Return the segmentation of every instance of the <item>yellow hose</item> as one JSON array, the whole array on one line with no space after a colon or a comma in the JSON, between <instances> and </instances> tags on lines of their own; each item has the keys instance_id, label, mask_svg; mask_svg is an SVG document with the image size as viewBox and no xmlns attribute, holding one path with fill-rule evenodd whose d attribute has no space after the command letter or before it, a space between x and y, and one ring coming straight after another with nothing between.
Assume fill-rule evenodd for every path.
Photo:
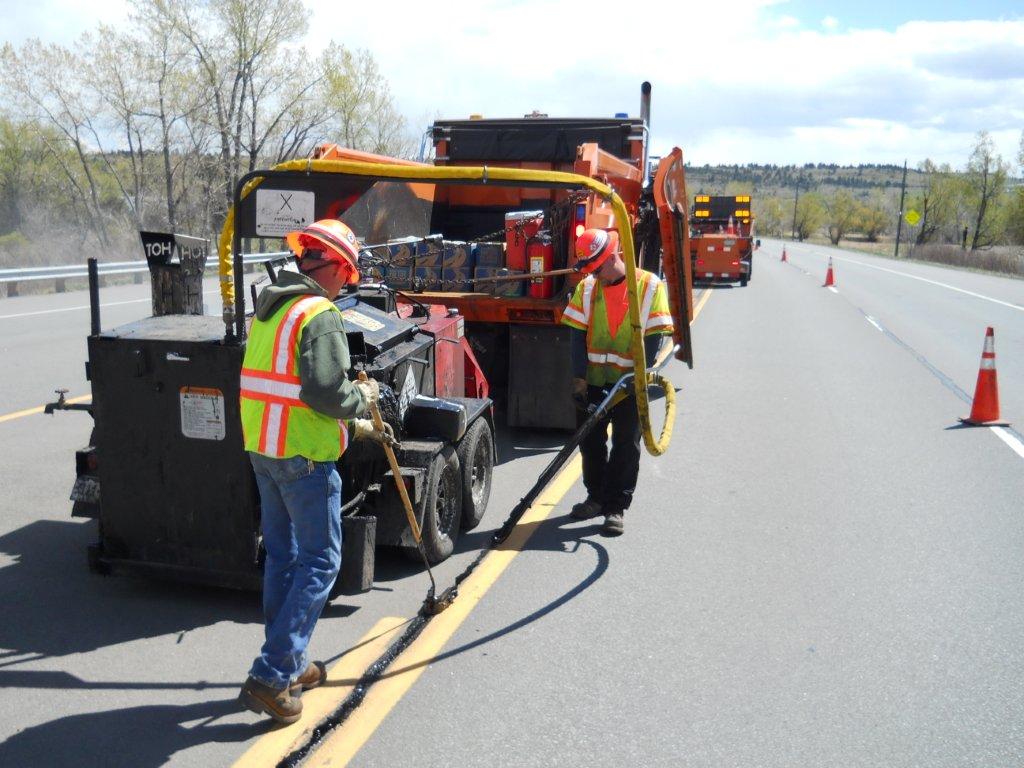
<instances>
[{"instance_id":1,"label":"yellow hose","mask_svg":"<svg viewBox=\"0 0 1024 768\"><path fill-rule=\"evenodd\" d=\"M373 177L384 180L435 182L454 181L518 181L569 184L588 189L611 202L616 220L620 225L619 233L623 259L626 264L628 308L631 327L631 347L635 377L633 383L639 418L645 447L651 455L658 456L666 451L670 442L675 415L675 390L664 376L646 373L636 273L636 256L628 212L623 201L610 186L588 177L570 173L511 168L436 166L410 166L342 160L324 160L302 159L281 163L274 167L275 171L311 171ZM226 311L234 305L233 263L231 249L234 230L234 207L227 214L218 245L222 301ZM660 437L655 439L651 423L648 385L660 387L665 395L666 411L665 420ZM247 183L240 194L244 200L264 179L257 176Z\"/></svg>"}]
</instances>

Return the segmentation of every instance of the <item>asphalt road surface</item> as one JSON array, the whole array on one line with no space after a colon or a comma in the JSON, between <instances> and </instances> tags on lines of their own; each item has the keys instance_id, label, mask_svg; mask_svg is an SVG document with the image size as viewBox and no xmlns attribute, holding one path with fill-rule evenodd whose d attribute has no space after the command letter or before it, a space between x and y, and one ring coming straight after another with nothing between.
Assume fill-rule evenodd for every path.
<instances>
[{"instance_id":1,"label":"asphalt road surface","mask_svg":"<svg viewBox=\"0 0 1024 768\"><path fill-rule=\"evenodd\" d=\"M1003 418L1024 424L1024 282L789 243L789 264L779 263L782 243L764 242L748 287L714 287L703 297L694 331L695 369L671 365L667 374L681 390L672 446L664 457L643 456L639 488L622 538L603 538L596 522L572 522L565 513L583 495L572 465L531 513L509 547L489 557L453 607L434 619L345 724L308 754L307 765L360 765L1019 766L1024 760L1024 606L1024 471L1024 448L1014 430L958 428L969 409L986 325L994 326ZM0 392L4 503L0 517L0 696L0 765L274 765L310 723L278 730L239 710L234 698L263 633L256 596L88 573L83 550L95 537L94 523L69 518L74 449L88 441L89 416L74 413L9 416L43 404L56 385L86 395L83 366L88 318L84 293L0 301L0 342L6 367ZM334 708L381 645L417 611L427 584L422 572L386 554L379 557L376 589L328 607L310 651L336 665L331 686L305 695L308 716ZM456 556L436 570L442 584L465 566L559 446L559 434L503 434L490 508L481 528L461 538ZM104 326L142 317L149 307L143 286L104 290ZM827 254L835 256L836 292L822 288Z\"/></svg>"}]
</instances>

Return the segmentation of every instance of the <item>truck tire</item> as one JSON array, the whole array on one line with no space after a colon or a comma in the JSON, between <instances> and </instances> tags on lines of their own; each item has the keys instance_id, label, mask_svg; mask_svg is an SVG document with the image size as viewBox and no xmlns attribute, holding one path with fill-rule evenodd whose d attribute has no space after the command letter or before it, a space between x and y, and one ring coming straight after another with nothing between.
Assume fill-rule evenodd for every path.
<instances>
[{"instance_id":1,"label":"truck tire","mask_svg":"<svg viewBox=\"0 0 1024 768\"><path fill-rule=\"evenodd\" d=\"M433 460L428 470L423 508L422 539L427 560L433 565L450 557L459 534L462 509L462 490L463 486L458 456L454 448L447 445ZM418 553L409 553L418 559Z\"/></svg>"},{"instance_id":2,"label":"truck tire","mask_svg":"<svg viewBox=\"0 0 1024 768\"><path fill-rule=\"evenodd\" d=\"M740 279L740 286L742 287L746 287L748 283L748 278L745 274Z\"/></svg>"},{"instance_id":3,"label":"truck tire","mask_svg":"<svg viewBox=\"0 0 1024 768\"><path fill-rule=\"evenodd\" d=\"M486 509L490 494L494 455L493 438L490 426L486 419L481 417L472 424L457 446L457 454L460 462L462 482L462 507L461 528L466 531L475 528L481 521Z\"/></svg>"}]
</instances>

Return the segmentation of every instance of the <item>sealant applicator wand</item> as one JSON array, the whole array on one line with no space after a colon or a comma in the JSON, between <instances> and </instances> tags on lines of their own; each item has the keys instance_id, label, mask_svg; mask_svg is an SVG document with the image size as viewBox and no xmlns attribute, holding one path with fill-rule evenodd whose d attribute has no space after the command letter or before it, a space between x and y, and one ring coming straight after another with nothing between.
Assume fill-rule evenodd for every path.
<instances>
[{"instance_id":1,"label":"sealant applicator wand","mask_svg":"<svg viewBox=\"0 0 1024 768\"><path fill-rule=\"evenodd\" d=\"M453 596L448 594L453 590L447 590L440 597L436 597L436 583L422 543L422 534L409 497L394 450L388 442L384 440L381 444L388 460L401 501L413 536L423 560L431 584L423 606L423 612L432 615L441 612L450 605ZM382 432L384 428L384 423L377 403L373 401L370 405L370 413L375 429ZM363 371L359 371L358 375L359 381L367 381L369 376Z\"/></svg>"}]
</instances>

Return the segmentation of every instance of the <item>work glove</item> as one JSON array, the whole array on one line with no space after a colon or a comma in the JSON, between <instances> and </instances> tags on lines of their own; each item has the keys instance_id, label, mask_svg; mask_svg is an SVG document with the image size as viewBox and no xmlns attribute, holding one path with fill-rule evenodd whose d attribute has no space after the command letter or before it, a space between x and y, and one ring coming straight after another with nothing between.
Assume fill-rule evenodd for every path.
<instances>
[{"instance_id":1,"label":"work glove","mask_svg":"<svg viewBox=\"0 0 1024 768\"><path fill-rule=\"evenodd\" d=\"M572 398L576 406L582 410L586 410L588 403L588 385L586 379L580 378L573 378L572 385Z\"/></svg>"},{"instance_id":2,"label":"work glove","mask_svg":"<svg viewBox=\"0 0 1024 768\"><path fill-rule=\"evenodd\" d=\"M393 446L397 445L393 428L389 423L383 422L383 430L376 430L373 420L367 419L354 419L352 423L354 428L354 439L358 440L363 439L371 439L383 445Z\"/></svg>"},{"instance_id":3,"label":"work glove","mask_svg":"<svg viewBox=\"0 0 1024 768\"><path fill-rule=\"evenodd\" d=\"M368 411L371 405L379 401L379 384L376 380L371 378L365 381L358 380L354 382L355 386L362 394Z\"/></svg>"}]
</instances>

